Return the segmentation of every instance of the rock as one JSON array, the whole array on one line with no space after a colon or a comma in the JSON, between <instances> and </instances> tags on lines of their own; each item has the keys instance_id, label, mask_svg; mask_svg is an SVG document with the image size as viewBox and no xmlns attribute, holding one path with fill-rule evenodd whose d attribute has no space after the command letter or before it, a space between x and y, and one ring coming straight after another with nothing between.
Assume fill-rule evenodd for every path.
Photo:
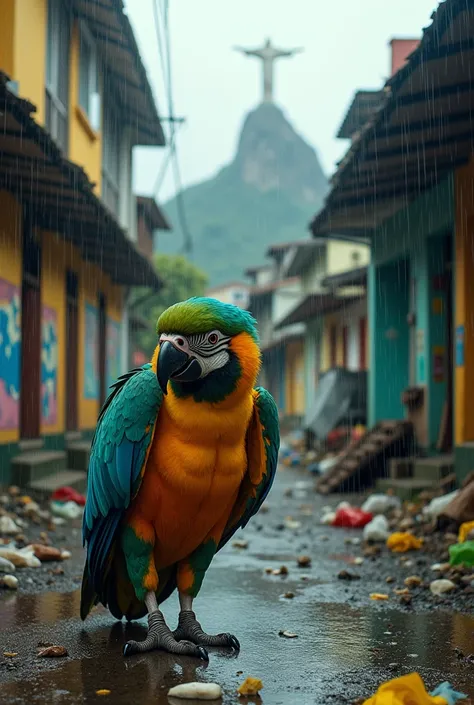
<instances>
[{"instance_id":1,"label":"rock","mask_svg":"<svg viewBox=\"0 0 474 705\"><path fill-rule=\"evenodd\" d=\"M181 684L172 688L168 692L168 696L187 700L216 700L222 697L222 690L219 684L211 683L206 683L190 682L192 683Z\"/></svg>"},{"instance_id":2,"label":"rock","mask_svg":"<svg viewBox=\"0 0 474 705\"><path fill-rule=\"evenodd\" d=\"M400 598L400 604L407 606L411 605L413 599L411 594L405 594L407 595L402 595Z\"/></svg>"},{"instance_id":3,"label":"rock","mask_svg":"<svg viewBox=\"0 0 474 705\"><path fill-rule=\"evenodd\" d=\"M21 491L19 487L15 486L10 486L8 490L8 494L9 493L11 497L16 497L21 494L20 493Z\"/></svg>"},{"instance_id":4,"label":"rock","mask_svg":"<svg viewBox=\"0 0 474 705\"><path fill-rule=\"evenodd\" d=\"M295 530L301 527L301 522L295 520L291 517L290 516L285 518L284 523L285 527L288 529Z\"/></svg>"},{"instance_id":5,"label":"rock","mask_svg":"<svg viewBox=\"0 0 474 705\"><path fill-rule=\"evenodd\" d=\"M0 587L2 587L14 590L18 589L18 586L19 582L17 578L15 576L6 574L8 575L1 576L0 579Z\"/></svg>"},{"instance_id":6,"label":"rock","mask_svg":"<svg viewBox=\"0 0 474 705\"><path fill-rule=\"evenodd\" d=\"M409 588L418 587L422 584L422 580L421 577L417 576L409 576L404 580L404 584Z\"/></svg>"},{"instance_id":7,"label":"rock","mask_svg":"<svg viewBox=\"0 0 474 705\"><path fill-rule=\"evenodd\" d=\"M19 525L10 517L5 515L0 517L0 534L7 535L15 535L19 533L20 529Z\"/></svg>"},{"instance_id":8,"label":"rock","mask_svg":"<svg viewBox=\"0 0 474 705\"><path fill-rule=\"evenodd\" d=\"M61 560L67 560L71 558L72 554L70 551L66 550L62 550L61 553Z\"/></svg>"},{"instance_id":9,"label":"rock","mask_svg":"<svg viewBox=\"0 0 474 705\"><path fill-rule=\"evenodd\" d=\"M409 595L410 593L409 589L406 587L407 588L399 589L394 589L394 593L398 596Z\"/></svg>"},{"instance_id":10,"label":"rock","mask_svg":"<svg viewBox=\"0 0 474 705\"><path fill-rule=\"evenodd\" d=\"M309 567L311 564L311 557L310 557L306 555L302 555L297 558L297 563L298 567L303 567L301 568Z\"/></svg>"},{"instance_id":11,"label":"rock","mask_svg":"<svg viewBox=\"0 0 474 705\"><path fill-rule=\"evenodd\" d=\"M10 561L5 558L1 557L0 558L0 573L10 573L15 572L16 569L14 564Z\"/></svg>"},{"instance_id":12,"label":"rock","mask_svg":"<svg viewBox=\"0 0 474 705\"><path fill-rule=\"evenodd\" d=\"M408 517L402 520L397 524L400 531L405 531L414 527L415 526L415 522L412 518Z\"/></svg>"},{"instance_id":13,"label":"rock","mask_svg":"<svg viewBox=\"0 0 474 705\"><path fill-rule=\"evenodd\" d=\"M362 565L364 562L364 558L360 557L355 557L352 562L353 562L354 565Z\"/></svg>"},{"instance_id":14,"label":"rock","mask_svg":"<svg viewBox=\"0 0 474 705\"><path fill-rule=\"evenodd\" d=\"M393 583L395 582L395 578L392 576L387 576L386 579L386 583L389 584Z\"/></svg>"},{"instance_id":15,"label":"rock","mask_svg":"<svg viewBox=\"0 0 474 705\"><path fill-rule=\"evenodd\" d=\"M359 580L360 576L356 574L350 572L346 570L342 570L337 574L338 579L343 580L351 581L354 580Z\"/></svg>"},{"instance_id":16,"label":"rock","mask_svg":"<svg viewBox=\"0 0 474 705\"><path fill-rule=\"evenodd\" d=\"M32 547L34 551L34 555L42 562L52 561L56 561L61 560L61 551L58 549L51 546L47 546L42 544L33 544Z\"/></svg>"},{"instance_id":17,"label":"rock","mask_svg":"<svg viewBox=\"0 0 474 705\"><path fill-rule=\"evenodd\" d=\"M436 563L438 564L434 564L430 567L433 572L437 572L444 573L450 570L451 566L450 563Z\"/></svg>"},{"instance_id":18,"label":"rock","mask_svg":"<svg viewBox=\"0 0 474 705\"><path fill-rule=\"evenodd\" d=\"M295 593L289 591L285 593L284 593L283 597L286 599L293 599L295 597Z\"/></svg>"},{"instance_id":19,"label":"rock","mask_svg":"<svg viewBox=\"0 0 474 705\"><path fill-rule=\"evenodd\" d=\"M285 566L281 566L280 568L272 570L272 574L275 575L284 575L284 576L288 575L288 568Z\"/></svg>"},{"instance_id":20,"label":"rock","mask_svg":"<svg viewBox=\"0 0 474 705\"><path fill-rule=\"evenodd\" d=\"M67 649L63 646L52 645L45 648L41 650L38 654L39 657L46 658L54 658L67 657L68 653Z\"/></svg>"},{"instance_id":21,"label":"rock","mask_svg":"<svg viewBox=\"0 0 474 705\"><path fill-rule=\"evenodd\" d=\"M24 506L23 511L23 515L27 517L31 517L35 515L41 516L40 515L40 507L36 502L32 501L31 501Z\"/></svg>"},{"instance_id":22,"label":"rock","mask_svg":"<svg viewBox=\"0 0 474 705\"><path fill-rule=\"evenodd\" d=\"M279 632L279 636L282 637L289 639L293 639L298 637L299 636L295 633L286 630L282 630Z\"/></svg>"},{"instance_id":23,"label":"rock","mask_svg":"<svg viewBox=\"0 0 474 705\"><path fill-rule=\"evenodd\" d=\"M257 678L248 677L241 685L237 690L237 694L244 696L254 695L258 695L263 688L263 684L261 680Z\"/></svg>"},{"instance_id":24,"label":"rock","mask_svg":"<svg viewBox=\"0 0 474 705\"><path fill-rule=\"evenodd\" d=\"M462 576L461 581L462 583L466 585L472 585L470 584L474 583L474 574L469 574L471 575Z\"/></svg>"},{"instance_id":25,"label":"rock","mask_svg":"<svg viewBox=\"0 0 474 705\"><path fill-rule=\"evenodd\" d=\"M456 586L451 580L443 579L433 581L430 585L430 590L434 596L438 596L450 592L456 588Z\"/></svg>"},{"instance_id":26,"label":"rock","mask_svg":"<svg viewBox=\"0 0 474 705\"><path fill-rule=\"evenodd\" d=\"M273 574L273 570L275 570L271 567L266 567L264 572L269 575L269 574Z\"/></svg>"}]
</instances>

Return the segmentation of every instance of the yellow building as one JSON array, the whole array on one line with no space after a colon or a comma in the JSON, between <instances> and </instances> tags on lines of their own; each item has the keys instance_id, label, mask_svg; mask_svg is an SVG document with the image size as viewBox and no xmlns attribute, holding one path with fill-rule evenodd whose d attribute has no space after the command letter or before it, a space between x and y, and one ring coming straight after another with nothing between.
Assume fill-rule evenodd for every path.
<instances>
[{"instance_id":1,"label":"yellow building","mask_svg":"<svg viewBox=\"0 0 474 705\"><path fill-rule=\"evenodd\" d=\"M84 478L82 473L68 471L78 449L67 445L89 439L108 386L128 366L128 290L133 286L160 287L157 276L138 241L136 204L131 187L133 145L164 145L164 137L154 100L130 25L119 0L2 0L0 35L0 481L54 487L52 471L61 471L56 482L71 484Z\"/></svg>"}]
</instances>

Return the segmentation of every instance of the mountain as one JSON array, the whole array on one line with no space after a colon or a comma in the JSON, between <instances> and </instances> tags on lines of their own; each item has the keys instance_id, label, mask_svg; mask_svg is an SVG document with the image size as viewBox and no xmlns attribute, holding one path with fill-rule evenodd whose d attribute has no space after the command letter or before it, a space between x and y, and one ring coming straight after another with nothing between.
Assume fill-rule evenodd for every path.
<instances>
[{"instance_id":1,"label":"mountain","mask_svg":"<svg viewBox=\"0 0 474 705\"><path fill-rule=\"evenodd\" d=\"M193 239L192 261L208 273L210 285L215 285L240 278L246 268L264 263L266 250L270 244L298 240L307 236L309 220L321 206L328 188L327 181L315 152L295 131L280 109L273 104L264 103L248 114L244 122L234 160L211 179L183 190L182 197L187 223ZM178 252L184 244L177 209L177 202L175 197L163 207L173 226L173 236L159 238L160 252Z\"/></svg>"}]
</instances>

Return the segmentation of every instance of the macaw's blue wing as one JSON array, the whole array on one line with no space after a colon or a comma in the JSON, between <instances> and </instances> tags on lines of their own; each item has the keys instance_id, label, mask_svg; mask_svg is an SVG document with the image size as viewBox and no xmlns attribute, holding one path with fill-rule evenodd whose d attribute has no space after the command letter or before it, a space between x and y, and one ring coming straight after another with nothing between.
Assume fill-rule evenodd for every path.
<instances>
[{"instance_id":1,"label":"macaw's blue wing","mask_svg":"<svg viewBox=\"0 0 474 705\"><path fill-rule=\"evenodd\" d=\"M247 457L248 464L238 497L217 550L226 544L239 528L243 528L253 516L257 513L271 489L277 469L280 440L278 410L272 396L263 387L259 387L254 390L254 406L246 437Z\"/></svg>"},{"instance_id":2,"label":"macaw's blue wing","mask_svg":"<svg viewBox=\"0 0 474 705\"><path fill-rule=\"evenodd\" d=\"M126 374L117 380L100 413L91 449L88 473L87 498L83 521L83 542L88 547L81 599L81 618L85 618L93 605L100 601L107 605L107 579L111 561L114 553L117 530L126 509L139 490L162 399L162 393L151 365L147 364Z\"/></svg>"}]
</instances>

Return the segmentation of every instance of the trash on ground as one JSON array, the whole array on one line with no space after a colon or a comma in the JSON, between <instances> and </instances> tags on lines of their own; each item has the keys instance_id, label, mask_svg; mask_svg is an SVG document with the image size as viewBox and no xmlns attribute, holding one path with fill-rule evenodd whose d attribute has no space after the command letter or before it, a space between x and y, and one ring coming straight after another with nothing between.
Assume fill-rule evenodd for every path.
<instances>
[{"instance_id":1,"label":"trash on ground","mask_svg":"<svg viewBox=\"0 0 474 705\"><path fill-rule=\"evenodd\" d=\"M64 486L59 488L52 493L51 499L56 501L67 502L71 501L81 506L85 506L86 501L86 497L73 488L68 486Z\"/></svg>"},{"instance_id":2,"label":"trash on ground","mask_svg":"<svg viewBox=\"0 0 474 705\"><path fill-rule=\"evenodd\" d=\"M360 557L355 557L352 562L355 565L362 565L364 562L364 558Z\"/></svg>"},{"instance_id":3,"label":"trash on ground","mask_svg":"<svg viewBox=\"0 0 474 705\"><path fill-rule=\"evenodd\" d=\"M295 593L289 591L285 593L284 593L283 597L286 599L293 599L295 597Z\"/></svg>"},{"instance_id":4,"label":"trash on ground","mask_svg":"<svg viewBox=\"0 0 474 705\"><path fill-rule=\"evenodd\" d=\"M53 515L66 519L76 519L81 517L83 513L83 507L75 502L73 501L62 502L58 501L52 501L50 504L50 508Z\"/></svg>"},{"instance_id":5,"label":"trash on ground","mask_svg":"<svg viewBox=\"0 0 474 705\"><path fill-rule=\"evenodd\" d=\"M285 566L280 566L282 567L272 570L272 574L275 575L284 575L284 576L288 575L289 572L287 567Z\"/></svg>"},{"instance_id":6,"label":"trash on ground","mask_svg":"<svg viewBox=\"0 0 474 705\"><path fill-rule=\"evenodd\" d=\"M107 689L99 689L95 691L95 694L99 696L107 696L111 694L111 690Z\"/></svg>"},{"instance_id":7,"label":"trash on ground","mask_svg":"<svg viewBox=\"0 0 474 705\"><path fill-rule=\"evenodd\" d=\"M474 567L474 539L463 543L454 544L449 547L450 562L451 566L463 564L467 567Z\"/></svg>"},{"instance_id":8,"label":"trash on ground","mask_svg":"<svg viewBox=\"0 0 474 705\"><path fill-rule=\"evenodd\" d=\"M242 696L254 695L258 695L263 688L263 684L261 680L257 678L248 677L240 686L237 690L238 694Z\"/></svg>"},{"instance_id":9,"label":"trash on ground","mask_svg":"<svg viewBox=\"0 0 474 705\"><path fill-rule=\"evenodd\" d=\"M387 519L384 515L376 515L364 528L363 536L364 540L372 542L385 542L389 535L389 527Z\"/></svg>"},{"instance_id":10,"label":"trash on ground","mask_svg":"<svg viewBox=\"0 0 474 705\"><path fill-rule=\"evenodd\" d=\"M193 700L216 700L222 697L222 690L220 685L213 683L208 683L190 682L192 683L181 684L171 688L168 692L168 696L180 699Z\"/></svg>"},{"instance_id":11,"label":"trash on ground","mask_svg":"<svg viewBox=\"0 0 474 705\"><path fill-rule=\"evenodd\" d=\"M474 540L474 521L470 522L466 522L462 524L459 530L458 539L458 543L463 543L469 540Z\"/></svg>"},{"instance_id":12,"label":"trash on ground","mask_svg":"<svg viewBox=\"0 0 474 705\"><path fill-rule=\"evenodd\" d=\"M19 655L18 654L17 652L11 652L6 651L2 653L5 658L14 658Z\"/></svg>"},{"instance_id":13,"label":"trash on ground","mask_svg":"<svg viewBox=\"0 0 474 705\"><path fill-rule=\"evenodd\" d=\"M297 564L298 566L303 568L308 567L311 565L312 560L310 556L304 555L302 555L297 558Z\"/></svg>"},{"instance_id":14,"label":"trash on ground","mask_svg":"<svg viewBox=\"0 0 474 705\"><path fill-rule=\"evenodd\" d=\"M279 636L282 637L289 639L293 639L298 637L299 636L295 633L291 632L287 630L282 630L279 632Z\"/></svg>"},{"instance_id":15,"label":"trash on ground","mask_svg":"<svg viewBox=\"0 0 474 705\"><path fill-rule=\"evenodd\" d=\"M346 570L342 570L337 575L338 579L343 580L349 581L358 580L361 578L358 574L352 573Z\"/></svg>"},{"instance_id":16,"label":"trash on ground","mask_svg":"<svg viewBox=\"0 0 474 705\"><path fill-rule=\"evenodd\" d=\"M293 530L297 529L301 527L301 522L295 520L291 517L290 516L285 518L284 523L285 527L288 529L293 529Z\"/></svg>"},{"instance_id":17,"label":"trash on ground","mask_svg":"<svg viewBox=\"0 0 474 705\"><path fill-rule=\"evenodd\" d=\"M445 579L434 580L430 585L430 590L433 595L438 596L446 593L456 589L456 585L451 580Z\"/></svg>"},{"instance_id":18,"label":"trash on ground","mask_svg":"<svg viewBox=\"0 0 474 705\"><path fill-rule=\"evenodd\" d=\"M31 545L18 549L12 544L0 546L0 557L4 558L12 563L17 567L32 567L36 568L41 566L40 560L34 555L34 551Z\"/></svg>"},{"instance_id":19,"label":"trash on ground","mask_svg":"<svg viewBox=\"0 0 474 705\"><path fill-rule=\"evenodd\" d=\"M349 528L362 528L369 524L372 520L372 514L365 512L358 508L348 506L337 509L333 522L332 521L333 526Z\"/></svg>"},{"instance_id":20,"label":"trash on ground","mask_svg":"<svg viewBox=\"0 0 474 705\"><path fill-rule=\"evenodd\" d=\"M389 599L389 595L381 593L371 593L370 595L370 599L377 601L385 601Z\"/></svg>"},{"instance_id":21,"label":"trash on ground","mask_svg":"<svg viewBox=\"0 0 474 705\"><path fill-rule=\"evenodd\" d=\"M0 573L10 573L15 572L16 568L14 564L10 561L5 558L1 557L0 558Z\"/></svg>"},{"instance_id":22,"label":"trash on ground","mask_svg":"<svg viewBox=\"0 0 474 705\"><path fill-rule=\"evenodd\" d=\"M248 548L248 541L244 540L235 540L232 544L233 547L240 549L244 549Z\"/></svg>"},{"instance_id":23,"label":"trash on ground","mask_svg":"<svg viewBox=\"0 0 474 705\"><path fill-rule=\"evenodd\" d=\"M322 514L321 518L320 523L326 525L332 525L336 517L336 512L332 511L327 511Z\"/></svg>"},{"instance_id":24,"label":"trash on ground","mask_svg":"<svg viewBox=\"0 0 474 705\"><path fill-rule=\"evenodd\" d=\"M406 552L412 550L419 550L423 544L423 539L417 539L414 535L409 532L394 532L387 540L387 546L391 551L399 553L400 552Z\"/></svg>"},{"instance_id":25,"label":"trash on ground","mask_svg":"<svg viewBox=\"0 0 474 705\"><path fill-rule=\"evenodd\" d=\"M18 587L19 582L17 578L15 576L7 574L7 575L0 576L0 587L16 590Z\"/></svg>"},{"instance_id":26,"label":"trash on ground","mask_svg":"<svg viewBox=\"0 0 474 705\"><path fill-rule=\"evenodd\" d=\"M379 494L373 494L365 501L361 508L362 510L375 516L375 515L384 514L401 507L401 502L399 498L393 495Z\"/></svg>"},{"instance_id":27,"label":"trash on ground","mask_svg":"<svg viewBox=\"0 0 474 705\"><path fill-rule=\"evenodd\" d=\"M72 553L70 551L66 550L62 550L61 553L61 560L67 560L71 558L72 557Z\"/></svg>"},{"instance_id":28,"label":"trash on ground","mask_svg":"<svg viewBox=\"0 0 474 705\"><path fill-rule=\"evenodd\" d=\"M41 650L38 654L39 657L46 658L57 658L64 657L68 656L68 650L63 646L52 645L45 648Z\"/></svg>"},{"instance_id":29,"label":"trash on ground","mask_svg":"<svg viewBox=\"0 0 474 705\"><path fill-rule=\"evenodd\" d=\"M407 675L388 681L381 685L375 694L364 702L363 705L415 705L455 705L458 700L464 699L468 696L455 692L451 687L449 683L442 683L433 693L428 693L422 679L418 673L412 673Z\"/></svg>"},{"instance_id":30,"label":"trash on ground","mask_svg":"<svg viewBox=\"0 0 474 705\"><path fill-rule=\"evenodd\" d=\"M421 577L417 576L409 576L404 580L404 584L409 588L418 587L422 585L422 581Z\"/></svg>"},{"instance_id":31,"label":"trash on ground","mask_svg":"<svg viewBox=\"0 0 474 705\"><path fill-rule=\"evenodd\" d=\"M442 572L440 573L446 572L451 568L450 563L436 563L431 566L431 570L434 572Z\"/></svg>"},{"instance_id":32,"label":"trash on ground","mask_svg":"<svg viewBox=\"0 0 474 705\"><path fill-rule=\"evenodd\" d=\"M21 527L10 517L5 515L0 517L0 534L7 535L15 535L19 533Z\"/></svg>"},{"instance_id":33,"label":"trash on ground","mask_svg":"<svg viewBox=\"0 0 474 705\"><path fill-rule=\"evenodd\" d=\"M465 480L461 489L456 493L452 493L453 498L447 507L440 514L437 519L439 528L443 528L446 524L455 526L456 530L464 523L474 521L474 473L470 473Z\"/></svg>"},{"instance_id":34,"label":"trash on ground","mask_svg":"<svg viewBox=\"0 0 474 705\"><path fill-rule=\"evenodd\" d=\"M453 492L433 499L426 507L423 508L423 514L429 518L433 519L444 513L444 511L449 505L458 495L459 491L457 490Z\"/></svg>"}]
</instances>

